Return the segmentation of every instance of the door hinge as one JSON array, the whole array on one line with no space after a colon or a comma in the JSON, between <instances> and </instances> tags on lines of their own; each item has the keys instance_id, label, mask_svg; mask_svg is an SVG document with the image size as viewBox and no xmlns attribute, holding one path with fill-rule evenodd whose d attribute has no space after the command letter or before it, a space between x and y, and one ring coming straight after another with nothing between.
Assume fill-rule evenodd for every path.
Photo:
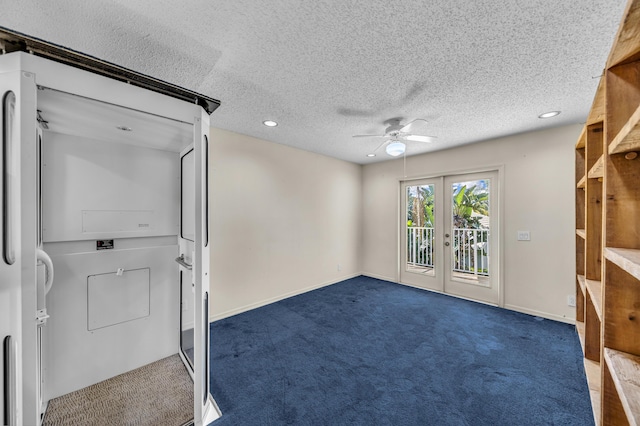
<instances>
[{"instance_id":1,"label":"door hinge","mask_svg":"<svg viewBox=\"0 0 640 426\"><path fill-rule=\"evenodd\" d=\"M36 324L38 325L42 325L46 324L47 320L50 316L47 313L46 309L41 309L36 312Z\"/></svg>"}]
</instances>

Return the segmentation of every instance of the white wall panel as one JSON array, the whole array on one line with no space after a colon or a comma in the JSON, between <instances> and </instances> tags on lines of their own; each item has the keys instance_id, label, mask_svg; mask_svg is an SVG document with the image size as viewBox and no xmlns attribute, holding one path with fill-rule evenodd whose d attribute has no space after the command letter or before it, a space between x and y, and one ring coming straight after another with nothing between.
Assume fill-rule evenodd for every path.
<instances>
[{"instance_id":1,"label":"white wall panel","mask_svg":"<svg viewBox=\"0 0 640 426\"><path fill-rule=\"evenodd\" d=\"M178 271L173 260L178 254L178 245L121 250L108 250L71 254L52 255L55 272L55 282L47 297L48 312L50 317L46 326L48 351L45 367L46 389L46 399L53 398L90 385L165 357L177 352L179 335L179 284ZM149 289L148 303L149 315L94 330L88 326L90 316L88 302L92 297L90 289L92 276L115 273L119 267L127 271L148 269L148 276L132 277L144 280L134 285L139 289L145 286ZM118 295L111 293L104 301L115 300Z\"/></svg>"},{"instance_id":2,"label":"white wall panel","mask_svg":"<svg viewBox=\"0 0 640 426\"><path fill-rule=\"evenodd\" d=\"M178 231L179 185L179 155L175 153L120 144L102 142L49 132L45 132L43 142L43 222L45 242L168 235L176 235Z\"/></svg>"},{"instance_id":3,"label":"white wall panel","mask_svg":"<svg viewBox=\"0 0 640 426\"><path fill-rule=\"evenodd\" d=\"M343 161L231 132L211 128L210 212L211 234L211 317L217 319L250 309L319 287L337 282L360 274L361 211L361 166Z\"/></svg>"}]
</instances>

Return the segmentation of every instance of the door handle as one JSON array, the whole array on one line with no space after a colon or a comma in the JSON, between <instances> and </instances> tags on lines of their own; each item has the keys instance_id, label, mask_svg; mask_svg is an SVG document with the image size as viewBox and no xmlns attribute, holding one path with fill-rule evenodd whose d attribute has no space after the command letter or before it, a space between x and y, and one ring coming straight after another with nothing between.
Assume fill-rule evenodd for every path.
<instances>
[{"instance_id":1,"label":"door handle","mask_svg":"<svg viewBox=\"0 0 640 426\"><path fill-rule=\"evenodd\" d=\"M445 246L449 246L451 244L449 242L445 242L444 244Z\"/></svg>"},{"instance_id":2,"label":"door handle","mask_svg":"<svg viewBox=\"0 0 640 426\"><path fill-rule=\"evenodd\" d=\"M44 250L40 249L36 249L36 256L37 260L41 262L45 265L46 273L46 278L45 283L44 290L45 296L50 291L53 283L54 275L53 263L50 257Z\"/></svg>"},{"instance_id":3,"label":"door handle","mask_svg":"<svg viewBox=\"0 0 640 426\"><path fill-rule=\"evenodd\" d=\"M451 236L447 233L446 235L445 233L445 237L448 238Z\"/></svg>"},{"instance_id":4,"label":"door handle","mask_svg":"<svg viewBox=\"0 0 640 426\"><path fill-rule=\"evenodd\" d=\"M181 255L180 257L175 258L175 261L188 270L192 270L192 265L189 264L185 261L184 256L185 255Z\"/></svg>"}]
</instances>

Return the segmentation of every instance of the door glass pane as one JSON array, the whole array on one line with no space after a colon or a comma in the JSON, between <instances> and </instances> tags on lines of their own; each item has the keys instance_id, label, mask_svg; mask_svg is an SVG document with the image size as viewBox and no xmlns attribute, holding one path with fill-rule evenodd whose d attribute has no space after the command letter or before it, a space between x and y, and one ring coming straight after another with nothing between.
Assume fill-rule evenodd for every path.
<instances>
[{"instance_id":1,"label":"door glass pane","mask_svg":"<svg viewBox=\"0 0 640 426\"><path fill-rule=\"evenodd\" d=\"M16 133L14 128L16 117L15 109L16 105L16 98L14 92L7 92L4 97L3 106L4 111L3 116L3 125L2 170L3 176L2 183L3 235L3 250L5 262L9 265L13 265L15 261L14 234L14 211L15 189L14 187L16 176L13 151L15 142L14 140Z\"/></svg>"},{"instance_id":2,"label":"door glass pane","mask_svg":"<svg viewBox=\"0 0 640 426\"><path fill-rule=\"evenodd\" d=\"M194 299L190 277L191 273L180 271L180 323L181 327L180 340L180 346L183 353L189 362L193 370L194 363L194 319L193 315L194 309L193 303Z\"/></svg>"},{"instance_id":3,"label":"door glass pane","mask_svg":"<svg viewBox=\"0 0 640 426\"><path fill-rule=\"evenodd\" d=\"M431 275L435 275L434 250L435 224L434 212L435 200L435 187L432 183L427 185L406 186L406 198L407 202L406 209L406 271L410 272L427 274Z\"/></svg>"},{"instance_id":4,"label":"door glass pane","mask_svg":"<svg viewBox=\"0 0 640 426\"><path fill-rule=\"evenodd\" d=\"M475 181L456 182L451 185L452 201L451 257L452 279L488 286L489 267L490 199L490 179L480 179Z\"/></svg>"},{"instance_id":5,"label":"door glass pane","mask_svg":"<svg viewBox=\"0 0 640 426\"><path fill-rule=\"evenodd\" d=\"M195 152L192 150L182 157L181 168L181 210L180 214L181 224L181 238L191 241L195 241L195 201L196 197L195 188Z\"/></svg>"}]
</instances>

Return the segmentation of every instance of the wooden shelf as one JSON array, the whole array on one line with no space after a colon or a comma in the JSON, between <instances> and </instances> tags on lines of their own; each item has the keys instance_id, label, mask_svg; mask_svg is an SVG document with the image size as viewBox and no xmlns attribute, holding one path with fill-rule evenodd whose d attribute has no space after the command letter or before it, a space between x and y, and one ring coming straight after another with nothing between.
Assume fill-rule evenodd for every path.
<instances>
[{"instance_id":1,"label":"wooden shelf","mask_svg":"<svg viewBox=\"0 0 640 426\"><path fill-rule=\"evenodd\" d=\"M605 117L605 92L604 88L606 79L605 78L601 78L593 101L592 106L587 119L585 127L599 122L603 122Z\"/></svg>"},{"instance_id":2,"label":"wooden shelf","mask_svg":"<svg viewBox=\"0 0 640 426\"><path fill-rule=\"evenodd\" d=\"M608 367L619 398L624 410L630 425L640 425L640 357L608 348L604 348L604 357Z\"/></svg>"},{"instance_id":3,"label":"wooden shelf","mask_svg":"<svg viewBox=\"0 0 640 426\"><path fill-rule=\"evenodd\" d=\"M585 229L576 229L576 235L580 236L581 238L586 239L586 233Z\"/></svg>"},{"instance_id":4,"label":"wooden shelf","mask_svg":"<svg viewBox=\"0 0 640 426\"><path fill-rule=\"evenodd\" d=\"M584 126L582 131L576 143L576 149L585 148L586 144L586 126Z\"/></svg>"},{"instance_id":5,"label":"wooden shelf","mask_svg":"<svg viewBox=\"0 0 640 426\"><path fill-rule=\"evenodd\" d=\"M615 154L633 151L640 150L640 104L618 133L609 146L608 150L609 154Z\"/></svg>"},{"instance_id":6,"label":"wooden shelf","mask_svg":"<svg viewBox=\"0 0 640 426\"><path fill-rule=\"evenodd\" d=\"M627 249L606 247L604 250L604 257L609 260L628 273L640 281L640 250L636 249Z\"/></svg>"},{"instance_id":7,"label":"wooden shelf","mask_svg":"<svg viewBox=\"0 0 640 426\"><path fill-rule=\"evenodd\" d=\"M602 178L604 175L604 156L600 156L599 158L593 166L589 171L588 174L588 178Z\"/></svg>"},{"instance_id":8,"label":"wooden shelf","mask_svg":"<svg viewBox=\"0 0 640 426\"><path fill-rule=\"evenodd\" d=\"M582 350L583 355L584 354L585 348L585 326L584 322L578 321L576 321L576 329L579 339Z\"/></svg>"},{"instance_id":9,"label":"wooden shelf","mask_svg":"<svg viewBox=\"0 0 640 426\"><path fill-rule=\"evenodd\" d=\"M607 61L607 69L630 60L632 58L637 57L640 50L640 1L633 1L629 1L623 15L624 18L621 23L615 38L615 40Z\"/></svg>"},{"instance_id":10,"label":"wooden shelf","mask_svg":"<svg viewBox=\"0 0 640 426\"><path fill-rule=\"evenodd\" d=\"M590 296L594 306L598 318L602 321L602 285L600 281L590 280L585 280L586 288Z\"/></svg>"},{"instance_id":11,"label":"wooden shelf","mask_svg":"<svg viewBox=\"0 0 640 426\"><path fill-rule=\"evenodd\" d=\"M582 188L584 189L586 185L586 176L583 176L579 181L577 184L577 188Z\"/></svg>"},{"instance_id":12,"label":"wooden shelf","mask_svg":"<svg viewBox=\"0 0 640 426\"><path fill-rule=\"evenodd\" d=\"M586 295L586 280L584 275L577 275L577 279L579 283L581 290L581 292L584 294L582 295Z\"/></svg>"},{"instance_id":13,"label":"wooden shelf","mask_svg":"<svg viewBox=\"0 0 640 426\"><path fill-rule=\"evenodd\" d=\"M594 418L595 423L597 426L600 422L601 412L601 387L600 364L594 361L584 359L584 367L588 385Z\"/></svg>"}]
</instances>

